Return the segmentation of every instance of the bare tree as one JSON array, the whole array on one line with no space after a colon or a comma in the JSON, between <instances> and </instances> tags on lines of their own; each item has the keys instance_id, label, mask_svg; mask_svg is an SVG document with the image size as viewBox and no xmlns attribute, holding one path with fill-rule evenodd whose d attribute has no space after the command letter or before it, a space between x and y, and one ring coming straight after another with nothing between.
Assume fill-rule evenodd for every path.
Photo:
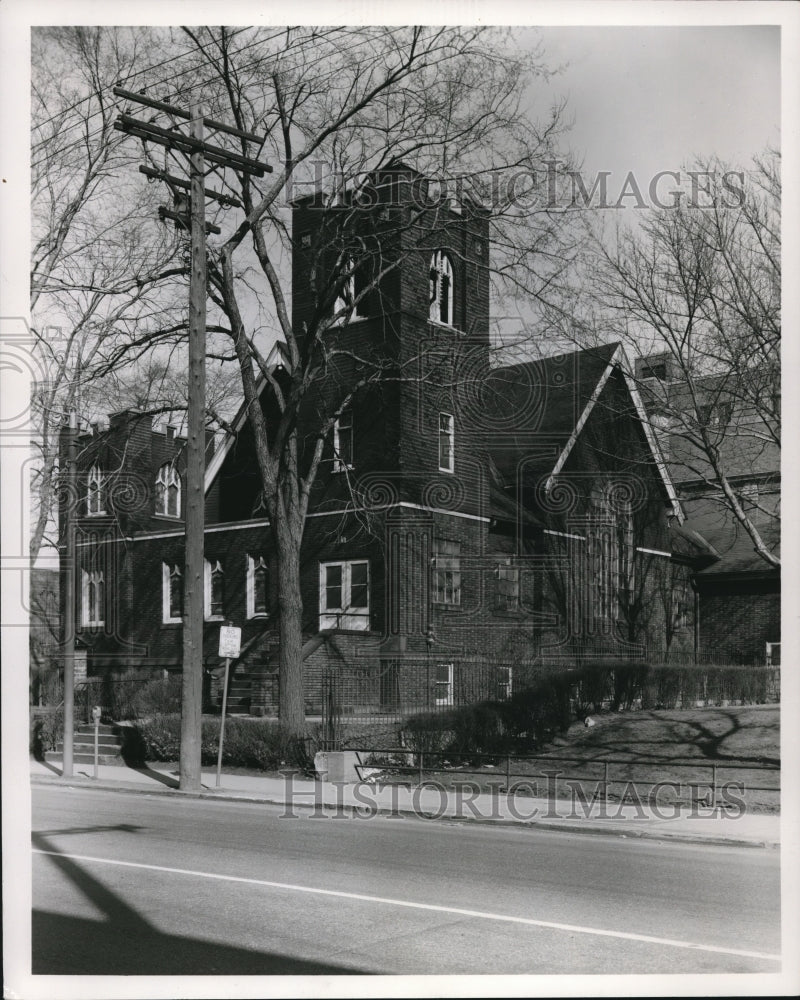
<instances>
[{"instance_id":1,"label":"bare tree","mask_svg":"<svg viewBox=\"0 0 800 1000\"><path fill-rule=\"evenodd\" d=\"M113 370L114 345L155 329L161 333L175 307L168 279L182 279L185 268L175 236L155 222L149 193L133 174L131 156L112 127L116 111L110 89L117 80L135 78L142 56L143 31L132 29L74 28L35 29L32 36L32 211L31 305L36 362L43 376L34 387L32 404L37 431L34 444L39 453L32 484L35 507L29 554L35 562L53 522L58 473L59 432L67 412L75 410L85 421L115 397L113 382L93 394L92 382Z\"/></svg>"},{"instance_id":2,"label":"bare tree","mask_svg":"<svg viewBox=\"0 0 800 1000\"><path fill-rule=\"evenodd\" d=\"M780 523L779 505L753 499L742 475L745 469L777 470L780 441L780 290L781 264L779 155L770 149L745 173L717 160L701 162L689 174L692 190L683 190L671 207L642 209L637 226L610 235L596 229L569 296L544 310L550 329L563 339L583 346L616 339L624 344L630 358L645 358L629 372L636 381L669 461L699 482L725 515L734 518L751 539L755 550L768 566L781 565L763 526Z\"/></svg>"},{"instance_id":3,"label":"bare tree","mask_svg":"<svg viewBox=\"0 0 800 1000\"><path fill-rule=\"evenodd\" d=\"M439 203L454 195L463 204L494 188L493 259L483 267L502 280L540 293L556 276L568 251L559 216L546 209L520 211L510 178L522 174L529 177L552 152L562 127L559 108L541 128L526 118L519 99L531 75L543 71L541 56L516 54L510 39L480 28L305 28L237 35L225 29L185 30L197 51L206 114L267 137L259 156L275 166L264 183L246 175L226 178L243 204L245 215L210 258L210 294L230 332L255 445L264 498L276 552L280 631L279 664L281 721L296 732L304 726L300 574L300 550L310 495L332 425L358 389L369 382L410 377L377 353L361 354L342 334L362 303L379 292L388 274L402 265L402 255L382 255L374 239L363 232L360 205L381 169L403 161L448 187ZM291 251L288 217L290 199L315 191L322 235L308 253L309 280L317 302L302 331L293 327L286 262ZM446 225L444 212L431 212L429 200L399 224L417 248ZM286 365L280 378L266 362L270 339L259 334L259 326L285 343ZM346 383L335 376L348 365L361 364L361 375ZM309 398L325 398L309 428ZM250 304L254 291L262 313L253 320ZM261 395L266 393L273 418L265 416Z\"/></svg>"}]
</instances>

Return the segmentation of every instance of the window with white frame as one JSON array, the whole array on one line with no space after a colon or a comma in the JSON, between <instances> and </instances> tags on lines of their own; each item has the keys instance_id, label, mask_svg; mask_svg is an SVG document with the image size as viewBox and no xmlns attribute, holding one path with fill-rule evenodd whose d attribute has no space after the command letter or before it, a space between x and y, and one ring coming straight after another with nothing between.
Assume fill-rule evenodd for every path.
<instances>
[{"instance_id":1,"label":"window with white frame","mask_svg":"<svg viewBox=\"0 0 800 1000\"><path fill-rule=\"evenodd\" d=\"M181 511L181 484L180 477L174 463L165 463L160 467L156 481L156 493L155 514L164 516L180 517Z\"/></svg>"},{"instance_id":2,"label":"window with white frame","mask_svg":"<svg viewBox=\"0 0 800 1000\"><path fill-rule=\"evenodd\" d=\"M453 267L449 257L442 251L437 251L431 258L429 281L429 319L451 326L454 322L453 313L454 289L453 272Z\"/></svg>"},{"instance_id":3,"label":"window with white frame","mask_svg":"<svg viewBox=\"0 0 800 1000\"><path fill-rule=\"evenodd\" d=\"M176 564L162 562L162 623L178 623L182 622L183 598L183 579L180 567Z\"/></svg>"},{"instance_id":4,"label":"window with white frame","mask_svg":"<svg viewBox=\"0 0 800 1000\"><path fill-rule=\"evenodd\" d=\"M513 666L500 665L496 668L497 672L497 681L496 696L498 700L506 700L510 698L512 694L513 678Z\"/></svg>"},{"instance_id":5,"label":"window with white frame","mask_svg":"<svg viewBox=\"0 0 800 1000\"><path fill-rule=\"evenodd\" d=\"M263 556L248 554L247 559L247 578L246 582L247 600L247 618L267 617L268 603L268 574L267 563Z\"/></svg>"},{"instance_id":6,"label":"window with white frame","mask_svg":"<svg viewBox=\"0 0 800 1000\"><path fill-rule=\"evenodd\" d=\"M340 414L334 423L333 432L334 472L340 472L353 469L353 415L351 407L347 407Z\"/></svg>"},{"instance_id":7,"label":"window with white frame","mask_svg":"<svg viewBox=\"0 0 800 1000\"><path fill-rule=\"evenodd\" d=\"M320 629L328 629L369 630L369 566L368 562L359 560L320 563L320 606L319 625Z\"/></svg>"},{"instance_id":8,"label":"window with white frame","mask_svg":"<svg viewBox=\"0 0 800 1000\"><path fill-rule=\"evenodd\" d=\"M438 706L446 706L454 704L454 663L437 663L435 666L435 672L433 684L434 690L433 689L434 704Z\"/></svg>"},{"instance_id":9,"label":"window with white frame","mask_svg":"<svg viewBox=\"0 0 800 1000\"><path fill-rule=\"evenodd\" d=\"M454 416L448 413L440 412L439 417L438 446L439 444L439 471L454 472Z\"/></svg>"},{"instance_id":10,"label":"window with white frame","mask_svg":"<svg viewBox=\"0 0 800 1000\"><path fill-rule=\"evenodd\" d=\"M364 264L356 264L351 256L342 262L342 273L341 286L334 303L334 323L337 325L346 323L349 319L362 318L368 315L367 300L369 296L364 294L367 282Z\"/></svg>"},{"instance_id":11,"label":"window with white frame","mask_svg":"<svg viewBox=\"0 0 800 1000\"><path fill-rule=\"evenodd\" d=\"M81 621L84 626L94 627L104 625L105 619L105 586L103 574L98 570L82 570L82 612Z\"/></svg>"},{"instance_id":12,"label":"window with white frame","mask_svg":"<svg viewBox=\"0 0 800 1000\"><path fill-rule=\"evenodd\" d=\"M106 513L104 505L104 499L103 495L104 485L104 477L100 468L97 464L94 464L89 471L88 477L86 505L87 515L92 516L102 515Z\"/></svg>"},{"instance_id":13,"label":"window with white frame","mask_svg":"<svg viewBox=\"0 0 800 1000\"><path fill-rule=\"evenodd\" d=\"M495 606L498 611L515 611L519 609L520 599L520 581L519 568L513 565L511 557L507 557L499 562L495 570L496 584L496 595Z\"/></svg>"},{"instance_id":14,"label":"window with white frame","mask_svg":"<svg viewBox=\"0 0 800 1000\"><path fill-rule=\"evenodd\" d=\"M217 620L223 618L224 612L224 573L219 561L213 561L205 560L204 569L205 576L204 597L204 611L206 620Z\"/></svg>"},{"instance_id":15,"label":"window with white frame","mask_svg":"<svg viewBox=\"0 0 800 1000\"><path fill-rule=\"evenodd\" d=\"M450 605L461 605L460 543L441 539L434 539L434 554L432 562L432 598L435 603Z\"/></svg>"}]
</instances>

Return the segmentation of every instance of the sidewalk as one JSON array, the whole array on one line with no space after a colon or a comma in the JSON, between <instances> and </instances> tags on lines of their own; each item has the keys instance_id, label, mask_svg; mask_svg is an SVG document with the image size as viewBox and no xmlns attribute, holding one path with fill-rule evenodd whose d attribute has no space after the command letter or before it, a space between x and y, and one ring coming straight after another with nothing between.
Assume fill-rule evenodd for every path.
<instances>
[{"instance_id":1,"label":"sidewalk","mask_svg":"<svg viewBox=\"0 0 800 1000\"><path fill-rule=\"evenodd\" d=\"M339 809L351 814L354 809L377 815L470 822L513 824L535 828L663 840L741 846L779 847L780 839L780 815L751 813L738 816L712 812L708 805L686 806L676 815L677 809L665 802L658 811L649 806L622 805L618 802L574 804L568 799L550 800L530 796L448 789L433 783L428 788L363 783L336 785L293 775L281 777L222 774L220 789L215 788L215 771L203 771L201 792L180 792L175 769L166 764L137 769L101 764L95 781L93 765L75 764L73 779L61 779L59 764L30 761L31 781L35 784L57 784L145 794L260 802L283 805L289 815L301 816L315 810L317 814L331 816Z\"/></svg>"}]
</instances>

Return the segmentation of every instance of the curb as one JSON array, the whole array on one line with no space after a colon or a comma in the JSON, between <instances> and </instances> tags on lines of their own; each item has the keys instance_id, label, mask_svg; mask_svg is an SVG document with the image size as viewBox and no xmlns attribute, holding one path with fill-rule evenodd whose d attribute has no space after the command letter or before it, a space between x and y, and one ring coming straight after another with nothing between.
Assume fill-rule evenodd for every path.
<instances>
[{"instance_id":1,"label":"curb","mask_svg":"<svg viewBox=\"0 0 800 1000\"><path fill-rule=\"evenodd\" d=\"M699 845L756 848L778 850L781 844L775 841L659 831L651 833L641 828L623 827L619 828L599 827L591 820L585 820L582 824L536 820L519 820L503 818L489 819L472 816L437 815L400 808L394 810L377 807L372 815L464 824L473 824L545 831L549 830L580 835L616 837L622 839L646 840ZM74 778L65 780L56 775L30 775L31 785L57 786L136 795L164 795L172 793L184 799L262 804L287 807L286 800L211 788L196 792L167 787L139 787L131 783L110 783L88 777L82 780ZM324 809L352 815L356 812L357 806L321 803ZM300 802L290 805L293 810L313 812L321 804Z\"/></svg>"}]
</instances>

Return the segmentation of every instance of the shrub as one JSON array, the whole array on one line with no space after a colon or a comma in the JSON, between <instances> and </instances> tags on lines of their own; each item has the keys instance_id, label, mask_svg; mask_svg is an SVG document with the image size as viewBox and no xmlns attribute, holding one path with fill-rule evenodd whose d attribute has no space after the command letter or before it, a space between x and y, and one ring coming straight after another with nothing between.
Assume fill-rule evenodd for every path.
<instances>
[{"instance_id":1,"label":"shrub","mask_svg":"<svg viewBox=\"0 0 800 1000\"><path fill-rule=\"evenodd\" d=\"M285 766L299 767L304 770L313 769L313 754L305 741L290 734L282 727L266 720L244 719L226 719L223 753L223 763L227 765L265 770L273 770ZM140 756L149 761L174 761L179 759L181 723L179 714L157 715L139 723L135 728L141 741ZM213 766L217 760L220 723L219 719L204 719L202 723L201 750L201 763L205 766Z\"/></svg>"},{"instance_id":2,"label":"shrub","mask_svg":"<svg viewBox=\"0 0 800 1000\"><path fill-rule=\"evenodd\" d=\"M132 713L131 718L141 718L153 715L179 713L181 708L182 686L182 679L180 675L174 674L164 678L155 679L148 681L132 693L129 703Z\"/></svg>"}]
</instances>

